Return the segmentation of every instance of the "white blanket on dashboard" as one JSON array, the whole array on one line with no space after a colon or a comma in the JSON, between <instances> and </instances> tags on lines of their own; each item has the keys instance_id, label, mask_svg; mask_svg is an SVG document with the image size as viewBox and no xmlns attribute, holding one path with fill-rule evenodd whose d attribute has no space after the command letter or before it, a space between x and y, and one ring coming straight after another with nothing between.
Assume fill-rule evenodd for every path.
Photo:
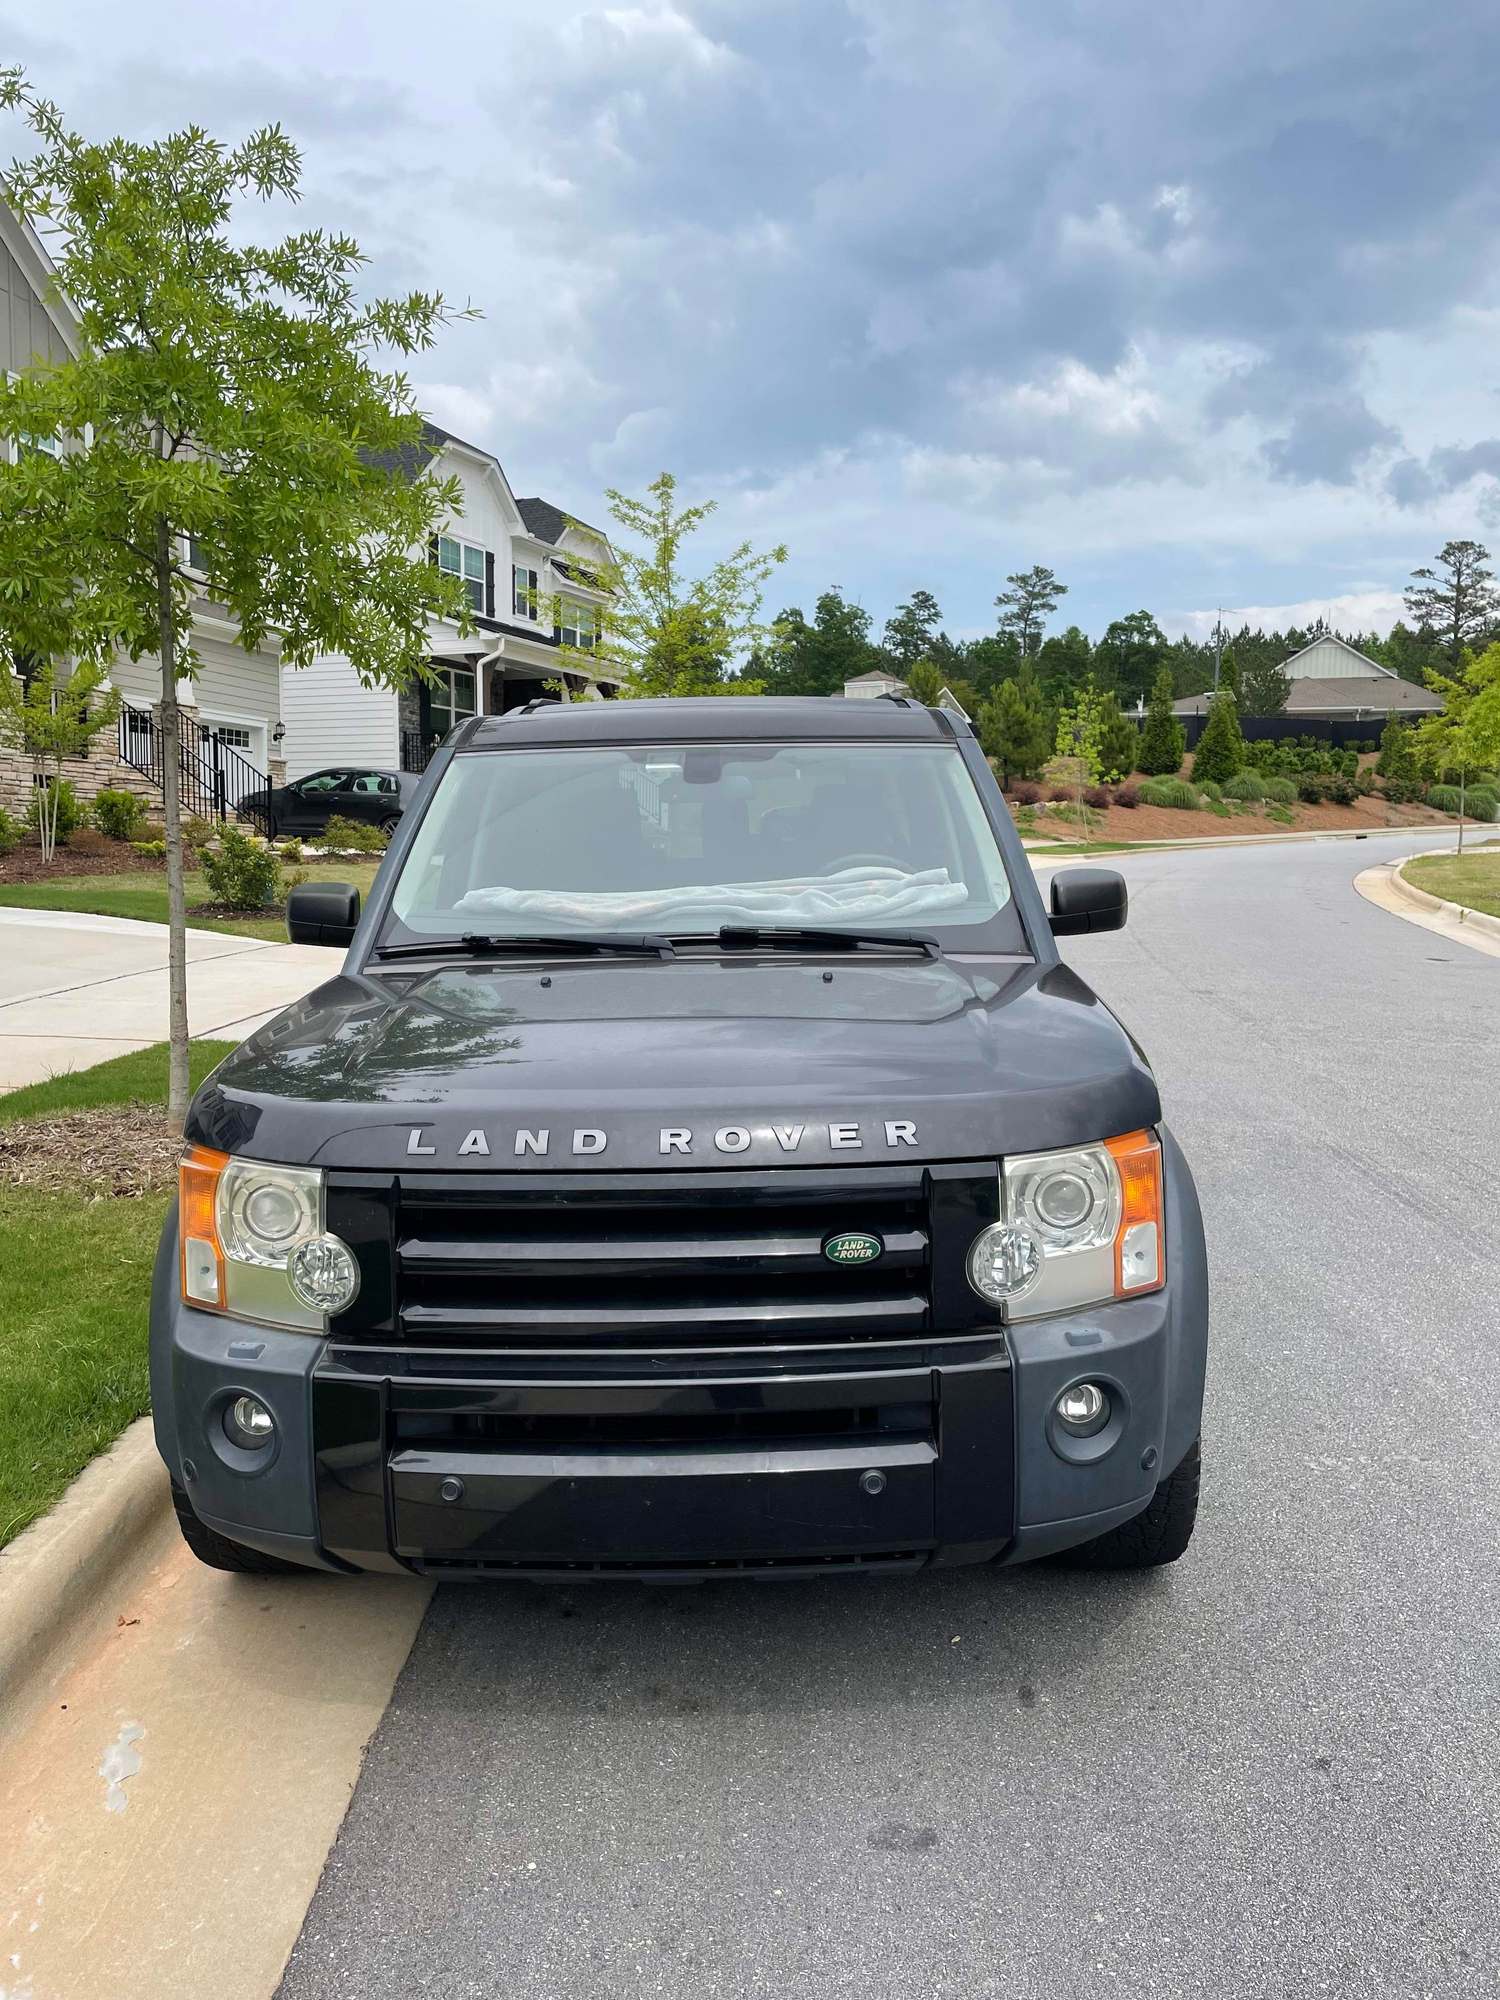
<instances>
[{"instance_id":1,"label":"white blanket on dashboard","mask_svg":"<svg viewBox=\"0 0 1500 2000\"><path fill-rule=\"evenodd\" d=\"M968 901L967 886L950 878L945 868L913 872L877 867L854 867L830 876L622 891L516 889L500 885L470 891L457 901L456 909L479 916L506 915L542 927L690 929L698 925L882 925L912 917L924 917Z\"/></svg>"}]
</instances>

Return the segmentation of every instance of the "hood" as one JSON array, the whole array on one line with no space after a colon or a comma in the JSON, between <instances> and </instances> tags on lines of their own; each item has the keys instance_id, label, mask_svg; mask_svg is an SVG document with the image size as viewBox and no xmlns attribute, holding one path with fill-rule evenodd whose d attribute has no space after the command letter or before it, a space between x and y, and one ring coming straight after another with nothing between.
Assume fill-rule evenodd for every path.
<instances>
[{"instance_id":1,"label":"hood","mask_svg":"<svg viewBox=\"0 0 1500 2000\"><path fill-rule=\"evenodd\" d=\"M1083 1143L1156 1123L1160 1101L1146 1060L1099 998L1067 967L1003 960L814 962L782 958L645 961L597 958L543 970L488 963L335 978L253 1035L202 1087L189 1114L188 1136L199 1143L268 1160L374 1170L563 1172L893 1163L981 1158Z\"/></svg>"}]
</instances>

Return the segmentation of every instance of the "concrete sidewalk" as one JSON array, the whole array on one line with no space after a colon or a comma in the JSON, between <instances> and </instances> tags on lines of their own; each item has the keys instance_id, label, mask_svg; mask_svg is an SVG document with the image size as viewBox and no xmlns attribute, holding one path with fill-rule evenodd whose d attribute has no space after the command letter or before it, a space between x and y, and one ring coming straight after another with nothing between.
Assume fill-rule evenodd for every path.
<instances>
[{"instance_id":1,"label":"concrete sidewalk","mask_svg":"<svg viewBox=\"0 0 1500 2000\"><path fill-rule=\"evenodd\" d=\"M0 908L0 1092L163 1041L168 1033L167 932L164 925L62 911ZM188 931L189 1025L193 1036L241 1040L277 1012L338 972L342 954L330 948L267 942L220 933Z\"/></svg>"}]
</instances>

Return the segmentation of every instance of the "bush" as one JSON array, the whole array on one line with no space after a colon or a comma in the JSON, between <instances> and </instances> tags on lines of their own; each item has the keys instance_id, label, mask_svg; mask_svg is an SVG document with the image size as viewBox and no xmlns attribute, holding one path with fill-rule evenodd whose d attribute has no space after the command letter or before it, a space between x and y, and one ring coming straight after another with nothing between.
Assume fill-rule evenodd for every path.
<instances>
[{"instance_id":1,"label":"bush","mask_svg":"<svg viewBox=\"0 0 1500 2000\"><path fill-rule=\"evenodd\" d=\"M321 837L321 844L330 849L380 853L384 851L386 841L377 827L339 815L332 815Z\"/></svg>"},{"instance_id":2,"label":"bush","mask_svg":"<svg viewBox=\"0 0 1500 2000\"><path fill-rule=\"evenodd\" d=\"M111 840L130 841L138 836L146 818L144 802L134 793L125 789L106 788L99 792L94 800L93 815L97 828Z\"/></svg>"},{"instance_id":3,"label":"bush","mask_svg":"<svg viewBox=\"0 0 1500 2000\"><path fill-rule=\"evenodd\" d=\"M1457 814L1462 810L1463 800L1459 789L1454 786L1436 784L1428 788L1425 798L1425 803L1433 808L1446 813Z\"/></svg>"},{"instance_id":4,"label":"bush","mask_svg":"<svg viewBox=\"0 0 1500 2000\"><path fill-rule=\"evenodd\" d=\"M4 808L0 808L0 856L11 852L20 845L23 836L21 824L10 814Z\"/></svg>"},{"instance_id":5,"label":"bush","mask_svg":"<svg viewBox=\"0 0 1500 2000\"><path fill-rule=\"evenodd\" d=\"M1025 806L1034 806L1041 801L1042 788L1031 780L1013 779L1008 787L1007 796L1014 805Z\"/></svg>"},{"instance_id":6,"label":"bush","mask_svg":"<svg viewBox=\"0 0 1500 2000\"><path fill-rule=\"evenodd\" d=\"M1206 724L1193 758L1193 780L1199 784L1210 779L1221 783L1245 765L1245 747L1233 693L1226 688L1213 698Z\"/></svg>"},{"instance_id":7,"label":"bush","mask_svg":"<svg viewBox=\"0 0 1500 2000\"><path fill-rule=\"evenodd\" d=\"M1107 809L1112 802L1112 793L1105 786L1090 786L1083 791L1083 801L1085 806L1098 810Z\"/></svg>"},{"instance_id":8,"label":"bush","mask_svg":"<svg viewBox=\"0 0 1500 2000\"><path fill-rule=\"evenodd\" d=\"M1331 803L1345 807L1351 807L1357 802L1358 794L1353 778L1341 771L1323 780L1325 798Z\"/></svg>"},{"instance_id":9,"label":"bush","mask_svg":"<svg viewBox=\"0 0 1500 2000\"><path fill-rule=\"evenodd\" d=\"M283 860L292 865L300 865L305 858L301 844L297 839L290 838L278 843L277 851Z\"/></svg>"},{"instance_id":10,"label":"bush","mask_svg":"<svg viewBox=\"0 0 1500 2000\"><path fill-rule=\"evenodd\" d=\"M218 851L204 850L200 862L213 901L233 910L258 910L281 902L283 893L281 863L276 855L236 828L227 825L221 830Z\"/></svg>"},{"instance_id":11,"label":"bush","mask_svg":"<svg viewBox=\"0 0 1500 2000\"><path fill-rule=\"evenodd\" d=\"M1373 768L1367 766L1360 769L1354 781L1357 793L1362 797L1371 796L1377 790L1377 781Z\"/></svg>"},{"instance_id":12,"label":"bush","mask_svg":"<svg viewBox=\"0 0 1500 2000\"><path fill-rule=\"evenodd\" d=\"M1114 795L1114 803L1122 808L1135 809L1140 803L1140 790L1135 784L1126 783L1117 788Z\"/></svg>"},{"instance_id":13,"label":"bush","mask_svg":"<svg viewBox=\"0 0 1500 2000\"><path fill-rule=\"evenodd\" d=\"M1183 780L1167 777L1155 777L1148 780L1139 787L1139 797L1142 804L1176 809L1191 810L1199 808L1199 797L1192 785Z\"/></svg>"},{"instance_id":14,"label":"bush","mask_svg":"<svg viewBox=\"0 0 1500 2000\"><path fill-rule=\"evenodd\" d=\"M1311 804L1321 803L1323 799L1322 781L1316 774L1308 773L1299 777L1296 786L1297 797L1303 802Z\"/></svg>"},{"instance_id":15,"label":"bush","mask_svg":"<svg viewBox=\"0 0 1500 2000\"><path fill-rule=\"evenodd\" d=\"M1201 783L1197 788L1205 799L1216 802L1222 800L1225 795L1224 790L1217 781L1210 779Z\"/></svg>"},{"instance_id":16,"label":"bush","mask_svg":"<svg viewBox=\"0 0 1500 2000\"><path fill-rule=\"evenodd\" d=\"M1383 795L1388 802L1398 805L1408 805L1418 803L1423 797L1423 787L1420 781L1414 778L1396 778L1386 780L1383 785Z\"/></svg>"},{"instance_id":17,"label":"bush","mask_svg":"<svg viewBox=\"0 0 1500 2000\"><path fill-rule=\"evenodd\" d=\"M55 785L57 790L57 810L56 837L59 845L67 844L73 834L84 822L84 812L71 781L48 779L44 785L34 786L27 806L26 825L33 830L39 829L41 804L45 792L49 797Z\"/></svg>"},{"instance_id":18,"label":"bush","mask_svg":"<svg viewBox=\"0 0 1500 2000\"><path fill-rule=\"evenodd\" d=\"M1494 822L1500 814L1500 793L1487 786L1476 786L1467 793L1467 810L1473 818L1487 822Z\"/></svg>"},{"instance_id":19,"label":"bush","mask_svg":"<svg viewBox=\"0 0 1500 2000\"><path fill-rule=\"evenodd\" d=\"M165 860L166 846L164 839L135 840L131 844L135 851L148 858L160 860Z\"/></svg>"},{"instance_id":20,"label":"bush","mask_svg":"<svg viewBox=\"0 0 1500 2000\"><path fill-rule=\"evenodd\" d=\"M1282 776L1268 776L1261 779L1263 797L1270 802L1283 805L1289 805L1296 800L1298 793L1297 786L1290 778Z\"/></svg>"},{"instance_id":21,"label":"bush","mask_svg":"<svg viewBox=\"0 0 1500 2000\"><path fill-rule=\"evenodd\" d=\"M203 850L215 840L219 830L213 821L198 815L189 815L182 822L181 834L184 846L190 850Z\"/></svg>"},{"instance_id":22,"label":"bush","mask_svg":"<svg viewBox=\"0 0 1500 2000\"><path fill-rule=\"evenodd\" d=\"M1259 802L1267 796L1267 783L1258 772L1246 769L1241 771L1224 783L1222 795L1225 799L1238 801Z\"/></svg>"},{"instance_id":23,"label":"bush","mask_svg":"<svg viewBox=\"0 0 1500 2000\"><path fill-rule=\"evenodd\" d=\"M1066 788L1054 787L1047 792L1048 802L1055 804L1069 804L1073 802L1073 793Z\"/></svg>"}]
</instances>

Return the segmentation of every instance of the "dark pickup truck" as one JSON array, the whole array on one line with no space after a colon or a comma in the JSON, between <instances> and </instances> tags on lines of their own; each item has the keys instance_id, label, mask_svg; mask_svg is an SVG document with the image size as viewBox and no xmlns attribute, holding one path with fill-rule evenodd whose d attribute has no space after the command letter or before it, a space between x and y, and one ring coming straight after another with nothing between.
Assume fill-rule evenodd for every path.
<instances>
[{"instance_id":1,"label":"dark pickup truck","mask_svg":"<svg viewBox=\"0 0 1500 2000\"><path fill-rule=\"evenodd\" d=\"M964 719L903 701L738 699L549 704L460 726L435 757L391 844L362 916L354 890L306 885L292 893L292 937L348 947L342 971L245 1042L200 1089L189 1112L180 1196L157 1257L152 1316L154 1422L187 1542L205 1562L238 1570L416 1571L439 1577L788 1575L1056 1556L1120 1569L1172 1562L1187 1547L1196 1514L1209 1300L1199 1204L1144 1055L1105 1005L1060 959L1054 937L1123 925L1125 883L1107 870L1062 868L1045 906L995 781Z\"/></svg>"}]
</instances>

